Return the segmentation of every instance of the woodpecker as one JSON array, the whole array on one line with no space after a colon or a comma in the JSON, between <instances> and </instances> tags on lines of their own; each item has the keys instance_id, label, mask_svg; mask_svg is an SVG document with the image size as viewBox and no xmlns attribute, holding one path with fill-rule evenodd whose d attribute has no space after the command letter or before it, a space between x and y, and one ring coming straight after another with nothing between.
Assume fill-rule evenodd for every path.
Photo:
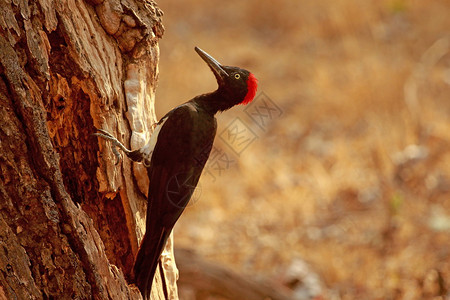
<instances>
[{"instance_id":1,"label":"woodpecker","mask_svg":"<svg viewBox=\"0 0 450 300\"><path fill-rule=\"evenodd\" d=\"M113 143L113 151L117 155L116 146L120 147L131 160L141 162L146 166L149 179L148 202L146 221L146 232L139 248L133 269L135 281L145 300L150 299L151 289L154 276L162 252L173 227L187 205L196 187L203 169L211 151L217 128L216 113L225 111L238 104L249 104L255 96L258 82L255 76L247 70L236 67L222 65L214 58L196 46L195 51L207 64L213 73L218 83L218 88L213 92L197 96L183 104L171 110L158 122L148 143L141 148L133 151L129 150L114 137L106 131L100 129L95 135L107 139Z\"/></svg>"}]
</instances>

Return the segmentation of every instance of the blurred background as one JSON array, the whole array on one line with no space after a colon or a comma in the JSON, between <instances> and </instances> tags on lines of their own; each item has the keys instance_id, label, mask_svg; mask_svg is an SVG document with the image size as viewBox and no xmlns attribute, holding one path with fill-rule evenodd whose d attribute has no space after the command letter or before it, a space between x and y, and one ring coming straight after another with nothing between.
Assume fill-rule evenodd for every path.
<instances>
[{"instance_id":1,"label":"blurred background","mask_svg":"<svg viewBox=\"0 0 450 300\"><path fill-rule=\"evenodd\" d=\"M215 146L194 198L175 228L176 247L193 248L200 256L250 277L257 276L295 289L307 284L304 275L292 275L292 269L301 268L314 277L307 293L314 299L448 299L450 290L450 2L446 0L314 1L256 1L166 0L157 2L164 12L165 34L160 43L160 77L157 92L157 113L159 118L172 108L200 94L212 91L217 87L213 75L193 49L198 46L226 65L235 65L252 71L259 80L257 97L250 106L239 106L218 116L219 128ZM247 134L239 143L229 133L231 128Z\"/></svg>"}]
</instances>

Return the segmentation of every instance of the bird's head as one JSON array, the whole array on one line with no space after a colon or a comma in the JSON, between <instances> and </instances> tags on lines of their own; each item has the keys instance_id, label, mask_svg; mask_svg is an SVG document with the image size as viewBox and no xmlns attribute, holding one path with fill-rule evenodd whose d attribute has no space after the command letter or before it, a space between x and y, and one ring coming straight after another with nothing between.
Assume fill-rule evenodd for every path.
<instances>
[{"instance_id":1,"label":"bird's head","mask_svg":"<svg viewBox=\"0 0 450 300\"><path fill-rule=\"evenodd\" d=\"M231 101L228 108L238 104L247 104L251 102L255 96L258 82L255 76L247 70L236 67L226 66L221 65L217 60L204 51L197 47L194 48L199 55L208 65L214 74L218 83L219 87L218 91L224 95L227 101Z\"/></svg>"}]
</instances>

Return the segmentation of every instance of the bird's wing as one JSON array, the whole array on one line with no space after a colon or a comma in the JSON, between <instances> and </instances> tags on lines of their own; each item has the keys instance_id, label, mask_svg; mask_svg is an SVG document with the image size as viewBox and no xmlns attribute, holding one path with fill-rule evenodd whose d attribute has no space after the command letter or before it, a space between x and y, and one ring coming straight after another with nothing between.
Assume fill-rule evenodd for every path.
<instances>
[{"instance_id":1,"label":"bird's wing","mask_svg":"<svg viewBox=\"0 0 450 300\"><path fill-rule=\"evenodd\" d=\"M148 205L146 221L146 232L137 257L134 268L136 282L143 293L150 292L154 274L161 253L173 227L189 201L193 193L210 152L216 129L215 119L201 116L198 111L187 105L182 105L168 114L160 129L152 155L148 174L150 182L148 196Z\"/></svg>"}]
</instances>

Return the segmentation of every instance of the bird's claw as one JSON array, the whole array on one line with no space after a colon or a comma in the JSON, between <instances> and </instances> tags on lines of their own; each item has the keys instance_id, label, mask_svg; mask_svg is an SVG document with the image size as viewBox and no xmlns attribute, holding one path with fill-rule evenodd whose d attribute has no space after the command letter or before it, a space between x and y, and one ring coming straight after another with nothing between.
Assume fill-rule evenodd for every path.
<instances>
[{"instance_id":1,"label":"bird's claw","mask_svg":"<svg viewBox=\"0 0 450 300\"><path fill-rule=\"evenodd\" d=\"M112 144L112 151L116 157L116 159L115 166L119 163L122 158L121 154L118 152L117 147L118 147L123 151L128 154L131 151L124 146L118 139L108 132L102 129L97 129L98 132L91 134L97 136L98 136L111 142Z\"/></svg>"},{"instance_id":2,"label":"bird's claw","mask_svg":"<svg viewBox=\"0 0 450 300\"><path fill-rule=\"evenodd\" d=\"M122 160L122 156L118 151L114 144L113 143L112 151L116 157L116 160L114 164L117 165L118 165L121 160Z\"/></svg>"}]
</instances>

